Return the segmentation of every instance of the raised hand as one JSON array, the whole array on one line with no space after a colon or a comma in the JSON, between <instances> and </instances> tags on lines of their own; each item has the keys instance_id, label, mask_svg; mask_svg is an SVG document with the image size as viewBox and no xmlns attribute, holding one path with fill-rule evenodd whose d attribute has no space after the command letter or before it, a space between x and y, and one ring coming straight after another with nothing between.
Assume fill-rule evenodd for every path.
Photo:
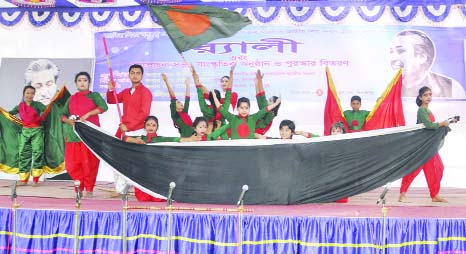
<instances>
[{"instance_id":1,"label":"raised hand","mask_svg":"<svg viewBox=\"0 0 466 254\"><path fill-rule=\"evenodd\" d=\"M199 86L200 84L199 77L193 65L191 65L191 70L194 82L196 86Z\"/></svg>"},{"instance_id":2,"label":"raised hand","mask_svg":"<svg viewBox=\"0 0 466 254\"><path fill-rule=\"evenodd\" d=\"M236 62L231 65L229 80L228 84L228 88L232 88L234 72L236 66Z\"/></svg>"},{"instance_id":3,"label":"raised hand","mask_svg":"<svg viewBox=\"0 0 466 254\"><path fill-rule=\"evenodd\" d=\"M115 88L115 85L113 80L109 80L108 85L108 90L111 91Z\"/></svg>"},{"instance_id":4,"label":"raised hand","mask_svg":"<svg viewBox=\"0 0 466 254\"><path fill-rule=\"evenodd\" d=\"M164 73L161 74L163 80L167 85L168 83L168 78L166 74Z\"/></svg>"}]
</instances>

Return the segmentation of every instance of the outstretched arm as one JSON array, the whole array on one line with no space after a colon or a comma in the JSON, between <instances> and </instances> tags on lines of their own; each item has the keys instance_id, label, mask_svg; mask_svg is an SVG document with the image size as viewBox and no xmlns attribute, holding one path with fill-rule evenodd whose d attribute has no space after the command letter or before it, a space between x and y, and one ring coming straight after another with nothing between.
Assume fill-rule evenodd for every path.
<instances>
[{"instance_id":1,"label":"outstretched arm","mask_svg":"<svg viewBox=\"0 0 466 254\"><path fill-rule=\"evenodd\" d=\"M202 139L202 137L200 136L193 135L190 137L182 137L180 138L180 142L192 142L201 141Z\"/></svg>"},{"instance_id":2,"label":"outstretched arm","mask_svg":"<svg viewBox=\"0 0 466 254\"><path fill-rule=\"evenodd\" d=\"M116 99L115 96L114 92L115 86L115 84L113 80L110 80L108 83L108 88L106 96L107 99L107 103L112 104L120 103L123 99L123 96L121 92L117 94L116 95Z\"/></svg>"},{"instance_id":3,"label":"outstretched arm","mask_svg":"<svg viewBox=\"0 0 466 254\"><path fill-rule=\"evenodd\" d=\"M260 70L257 70L256 75L255 84L256 90L256 94L258 94L264 92L263 81L264 74L262 74Z\"/></svg>"},{"instance_id":4,"label":"outstretched arm","mask_svg":"<svg viewBox=\"0 0 466 254\"><path fill-rule=\"evenodd\" d=\"M164 73L162 73L162 78L168 90L169 95L171 99L176 98L176 96L170 84L169 83L167 75Z\"/></svg>"},{"instance_id":5,"label":"outstretched arm","mask_svg":"<svg viewBox=\"0 0 466 254\"><path fill-rule=\"evenodd\" d=\"M191 79L187 78L185 80L185 88L186 86L185 95L186 97L190 97L190 80Z\"/></svg>"},{"instance_id":6,"label":"outstretched arm","mask_svg":"<svg viewBox=\"0 0 466 254\"><path fill-rule=\"evenodd\" d=\"M231 66L230 70L230 74L229 79L228 86L227 88L231 89L233 84L233 80L234 72L236 65L236 63L235 63Z\"/></svg>"},{"instance_id":7,"label":"outstretched arm","mask_svg":"<svg viewBox=\"0 0 466 254\"><path fill-rule=\"evenodd\" d=\"M222 106L222 105L217 97L218 96L214 93L212 93L216 109L217 108L218 108Z\"/></svg>"},{"instance_id":8,"label":"outstretched arm","mask_svg":"<svg viewBox=\"0 0 466 254\"><path fill-rule=\"evenodd\" d=\"M190 95L190 80L191 79L187 78L185 80L186 91L185 92L185 101L184 105L183 112L188 113L189 111Z\"/></svg>"},{"instance_id":9,"label":"outstretched arm","mask_svg":"<svg viewBox=\"0 0 466 254\"><path fill-rule=\"evenodd\" d=\"M300 135L307 138L318 137L319 137L319 135L313 134L309 132L301 131L295 131L296 136L297 135Z\"/></svg>"},{"instance_id":10,"label":"outstretched arm","mask_svg":"<svg viewBox=\"0 0 466 254\"><path fill-rule=\"evenodd\" d=\"M281 103L281 95L275 102L271 104L266 107L267 111L268 112L275 108L277 106Z\"/></svg>"},{"instance_id":11,"label":"outstretched arm","mask_svg":"<svg viewBox=\"0 0 466 254\"><path fill-rule=\"evenodd\" d=\"M134 137L128 136L124 136L123 139L125 142L139 144L145 144L147 143L143 141L141 137Z\"/></svg>"}]
</instances>

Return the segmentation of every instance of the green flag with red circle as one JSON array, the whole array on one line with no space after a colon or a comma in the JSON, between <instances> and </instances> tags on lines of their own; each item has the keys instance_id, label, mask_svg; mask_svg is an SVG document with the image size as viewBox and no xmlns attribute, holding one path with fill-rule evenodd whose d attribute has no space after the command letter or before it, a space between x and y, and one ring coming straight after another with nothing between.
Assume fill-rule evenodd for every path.
<instances>
[{"instance_id":1,"label":"green flag with red circle","mask_svg":"<svg viewBox=\"0 0 466 254\"><path fill-rule=\"evenodd\" d=\"M252 23L248 18L236 12L209 6L170 6L150 5L150 8L159 21L162 26L175 46L179 53L201 46L213 40L221 38L226 38L232 36L244 27Z\"/></svg>"}]
</instances>

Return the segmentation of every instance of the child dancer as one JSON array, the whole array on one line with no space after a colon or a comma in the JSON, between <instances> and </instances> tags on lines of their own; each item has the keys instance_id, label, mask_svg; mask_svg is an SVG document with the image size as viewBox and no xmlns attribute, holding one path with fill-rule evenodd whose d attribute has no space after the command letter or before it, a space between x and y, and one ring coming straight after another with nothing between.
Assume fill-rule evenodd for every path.
<instances>
[{"instance_id":1,"label":"child dancer","mask_svg":"<svg viewBox=\"0 0 466 254\"><path fill-rule=\"evenodd\" d=\"M231 139L254 139L254 132L256 128L256 122L260 119L264 117L267 112L269 112L280 104L282 98L278 98L277 101L256 113L250 116L250 102L248 98L243 97L239 99L237 105L238 115L235 115L229 112L228 111L228 105L230 104L231 94L231 90L233 79L233 74L234 66L232 66L231 74L229 81L229 87L227 87L225 100L223 105L221 105L217 97L214 97L215 104L217 108L220 108L220 112L229 122L231 129Z\"/></svg>"},{"instance_id":2,"label":"child dancer","mask_svg":"<svg viewBox=\"0 0 466 254\"><path fill-rule=\"evenodd\" d=\"M31 86L25 86L23 90L23 100L8 113L14 115L18 114L22 121L23 125L20 137L19 146L19 174L20 180L19 185L26 185L29 179L30 173L32 170L33 182L34 187L38 186L38 181L43 172L44 160L44 131L42 125L42 121L41 114L45 111L46 106L40 102L33 101L36 89Z\"/></svg>"},{"instance_id":3,"label":"child dancer","mask_svg":"<svg viewBox=\"0 0 466 254\"><path fill-rule=\"evenodd\" d=\"M330 134L333 135L344 134L346 133L346 129L344 123L340 122L335 122L330 128Z\"/></svg>"},{"instance_id":4,"label":"child dancer","mask_svg":"<svg viewBox=\"0 0 466 254\"><path fill-rule=\"evenodd\" d=\"M331 135L335 135L344 134L346 133L346 129L344 123L340 122L336 122L330 127L330 131ZM350 198L346 197L335 201L337 203L346 203L350 200L348 199Z\"/></svg>"},{"instance_id":5,"label":"child dancer","mask_svg":"<svg viewBox=\"0 0 466 254\"><path fill-rule=\"evenodd\" d=\"M320 136L318 135L307 132L301 131L296 131L295 128L295 124L293 121L289 120L282 120L279 126L280 138L281 139L292 139L294 134L295 135L300 135L307 138L318 137ZM259 135L256 131L255 136L255 137L259 139L273 139L260 134Z\"/></svg>"},{"instance_id":6,"label":"child dancer","mask_svg":"<svg viewBox=\"0 0 466 254\"><path fill-rule=\"evenodd\" d=\"M75 83L78 91L68 99L64 107L62 121L69 125L65 125L65 161L67 171L73 180L80 180L80 190L82 193L85 189L84 196L89 198L93 196L93 190L98 172L100 161L87 147L73 131L73 127L75 123L75 119L68 117L77 116L82 121L88 121L100 127L99 116L97 115L107 111L108 107L105 101L99 93L89 91L90 84L91 80L90 75L86 72L81 72L75 75Z\"/></svg>"},{"instance_id":7,"label":"child dancer","mask_svg":"<svg viewBox=\"0 0 466 254\"><path fill-rule=\"evenodd\" d=\"M190 97L190 83L188 77L185 81L186 90L185 97L185 102L184 104L180 101L176 99L176 96L171 86L170 85L166 74L162 74L163 80L168 90L170 97L171 101L170 105L171 117L174 123L175 127L179 130L181 137L190 137L192 134L192 120L188 113L189 109Z\"/></svg>"},{"instance_id":8,"label":"child dancer","mask_svg":"<svg viewBox=\"0 0 466 254\"><path fill-rule=\"evenodd\" d=\"M198 137L194 135L188 138L184 137L168 137L158 136L157 132L159 124L158 122L158 118L154 116L148 116L145 120L144 124L144 128L147 134L138 137L124 136L123 140L127 142L139 144L155 143L160 142L181 142L200 141L202 137ZM165 200L165 199L154 197L142 191L135 187L134 189L136 197L138 201L145 201L160 202Z\"/></svg>"},{"instance_id":9,"label":"child dancer","mask_svg":"<svg viewBox=\"0 0 466 254\"><path fill-rule=\"evenodd\" d=\"M424 172L430 193L430 196L433 202L449 202L439 195L440 188L440 184L443 174L444 166L440 156L437 153L427 162L413 172L403 177L400 190L399 202L407 202L406 193L411 183L421 170L424 170ZM449 122L445 120L441 122L435 122L435 117L429 109L429 105L432 99L432 90L427 86L420 88L418 97L416 99L416 104L419 106L417 114L417 123L423 123L427 129L436 129L440 127L449 126Z\"/></svg>"},{"instance_id":10,"label":"child dancer","mask_svg":"<svg viewBox=\"0 0 466 254\"><path fill-rule=\"evenodd\" d=\"M123 141L131 143L144 144L150 143L167 142L186 142L199 141L202 139L194 135L187 137L169 137L159 136L157 133L158 127L159 125L158 118L154 116L147 116L144 123L144 129L147 135L136 136L138 137L126 136L123 137ZM192 135L192 130L191 133Z\"/></svg>"},{"instance_id":11,"label":"child dancer","mask_svg":"<svg viewBox=\"0 0 466 254\"><path fill-rule=\"evenodd\" d=\"M193 123L193 127L195 135L201 137L201 141L216 140L222 140L222 137L230 127L229 124L222 126L220 126L210 134L207 133L208 127L208 121L203 117L196 117Z\"/></svg>"},{"instance_id":12,"label":"child dancer","mask_svg":"<svg viewBox=\"0 0 466 254\"><path fill-rule=\"evenodd\" d=\"M263 74L257 69L255 82L256 90L256 97L259 109L262 109L273 103L277 101L278 97L274 96L270 97L267 101L266 97L265 92L263 85ZM255 133L263 135L269 130L273 122L273 119L277 116L279 107L280 107L281 103L279 105L269 112L261 119L260 118L256 124L256 128Z\"/></svg>"},{"instance_id":13,"label":"child dancer","mask_svg":"<svg viewBox=\"0 0 466 254\"><path fill-rule=\"evenodd\" d=\"M360 97L356 95L351 97L351 104L352 110L347 110L343 112L348 124L349 128L349 132L360 131L364 128L365 121L370 112L365 110L360 110L361 104L361 97Z\"/></svg>"},{"instance_id":14,"label":"child dancer","mask_svg":"<svg viewBox=\"0 0 466 254\"><path fill-rule=\"evenodd\" d=\"M222 116L215 106L214 97L214 93L217 98L221 98L220 92L215 89L209 92L200 84L199 77L193 66L191 69L197 92L199 105L204 118L208 120L208 127L207 132L209 135L212 131L220 126L225 126L226 122L225 118ZM207 98L211 101L209 106L205 101L205 93L209 94ZM228 139L228 133L222 134L222 139ZM221 101L224 99L220 99Z\"/></svg>"}]
</instances>

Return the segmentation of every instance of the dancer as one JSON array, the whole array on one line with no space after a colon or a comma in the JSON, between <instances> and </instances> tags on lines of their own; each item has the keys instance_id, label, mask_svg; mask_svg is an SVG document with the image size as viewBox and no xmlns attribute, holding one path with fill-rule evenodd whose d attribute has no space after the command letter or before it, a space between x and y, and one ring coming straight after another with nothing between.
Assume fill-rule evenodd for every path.
<instances>
[{"instance_id":1,"label":"dancer","mask_svg":"<svg viewBox=\"0 0 466 254\"><path fill-rule=\"evenodd\" d=\"M263 84L263 74L257 69L255 82L256 92L256 97L259 109L262 109L276 102L279 97L275 96L270 97L267 101L266 97L265 92ZM263 135L269 130L273 122L273 119L277 116L281 103L269 112L261 119L260 118L256 124L256 128L255 133Z\"/></svg>"},{"instance_id":2,"label":"dancer","mask_svg":"<svg viewBox=\"0 0 466 254\"><path fill-rule=\"evenodd\" d=\"M73 180L80 180L80 191L84 193L84 197L93 197L93 191L97 177L100 160L94 155L74 132L73 129L76 119L83 121L88 121L100 127L99 115L106 111L108 107L101 95L97 92L93 92L89 91L91 80L89 73L85 72L81 72L75 75L75 83L78 91L68 99L65 105L62 120L64 122L68 124L65 127L65 161L67 171Z\"/></svg>"},{"instance_id":3,"label":"dancer","mask_svg":"<svg viewBox=\"0 0 466 254\"><path fill-rule=\"evenodd\" d=\"M171 102L170 105L171 117L173 121L174 125L179 131L181 137L190 137L192 134L192 125L193 123L191 118L188 113L189 112L190 94L190 83L188 77L185 81L186 90L185 95L185 102L184 104L180 101L176 99L176 96L169 82L166 74L162 74L162 78L168 90Z\"/></svg>"},{"instance_id":4,"label":"dancer","mask_svg":"<svg viewBox=\"0 0 466 254\"><path fill-rule=\"evenodd\" d=\"M306 138L319 137L319 135L308 132L302 131L295 131L296 127L294 122L290 120L282 120L279 125L280 139L293 139L293 135L298 135L302 136ZM255 138L260 139L275 139L277 138L272 138L259 134L256 131L255 136Z\"/></svg>"},{"instance_id":5,"label":"dancer","mask_svg":"<svg viewBox=\"0 0 466 254\"><path fill-rule=\"evenodd\" d=\"M230 75L229 86L226 90L226 94L223 106L215 95L214 98L215 104L217 108L220 108L220 112L228 121L231 127L231 139L253 139L257 121L265 116L266 113L269 112L280 104L282 98L278 98L277 101L256 113L251 115L250 114L250 102L248 98L243 97L239 99L237 105L238 115L235 115L229 112L228 109L230 103L231 95L231 89L233 81L233 71L234 69L233 66Z\"/></svg>"},{"instance_id":6,"label":"dancer","mask_svg":"<svg viewBox=\"0 0 466 254\"><path fill-rule=\"evenodd\" d=\"M370 112L371 111L364 110L360 110L361 104L361 97L356 95L351 97L351 106L352 110L347 110L343 112L345 118L348 124L349 130L349 132L361 131L363 129L366 119Z\"/></svg>"},{"instance_id":7,"label":"dancer","mask_svg":"<svg viewBox=\"0 0 466 254\"><path fill-rule=\"evenodd\" d=\"M142 135L144 132L144 121L150 113L152 98L152 94L150 90L142 84L142 81L144 70L142 66L138 64L134 64L129 67L129 76L132 86L123 90L115 96L113 91L116 85L111 80L108 85L107 96L107 103L112 104L123 103L123 113L120 125L115 135L116 137L120 138L124 135ZM109 197L120 197L127 184L124 178L120 177L118 174L114 174L115 184L115 192Z\"/></svg>"},{"instance_id":8,"label":"dancer","mask_svg":"<svg viewBox=\"0 0 466 254\"><path fill-rule=\"evenodd\" d=\"M439 195L440 189L440 185L443 174L444 166L439 154L437 153L428 161L423 165L411 173L403 177L400 190L399 202L406 202L407 200L406 194L410 185L417 175L423 170L425 175L432 202L449 202ZM432 91L429 87L425 86L419 89L418 97L416 99L416 104L419 106L417 114L417 123L423 123L427 129L436 129L440 127L444 127L449 126L449 121L435 122L435 117L429 109L429 105L432 99Z\"/></svg>"},{"instance_id":9,"label":"dancer","mask_svg":"<svg viewBox=\"0 0 466 254\"><path fill-rule=\"evenodd\" d=\"M45 111L46 106L40 102L34 101L36 89L32 86L29 85L24 87L23 92L23 100L8 113L14 115L18 114L22 121L23 125L19 140L19 174L20 180L19 185L26 185L28 181L32 170L33 182L34 187L38 186L39 179L43 172L44 160L44 129L41 122L44 120L40 115Z\"/></svg>"},{"instance_id":10,"label":"dancer","mask_svg":"<svg viewBox=\"0 0 466 254\"><path fill-rule=\"evenodd\" d=\"M183 142L200 141L202 137L193 135L189 138L183 137L165 137L157 135L158 126L159 126L158 118L154 116L148 116L145 120L144 125L145 135L137 136L124 136L123 139L126 142L140 144L154 143L163 142ZM160 202L166 200L162 196L156 197L150 195L135 187L134 189L136 197L138 201L149 202Z\"/></svg>"},{"instance_id":11,"label":"dancer","mask_svg":"<svg viewBox=\"0 0 466 254\"><path fill-rule=\"evenodd\" d=\"M195 135L201 137L201 141L218 140L222 140L226 132L230 127L228 124L223 126L220 126L211 133L209 134L207 133L208 127L208 121L203 117L196 117L193 123L193 127ZM225 138L228 139L228 137Z\"/></svg>"},{"instance_id":12,"label":"dancer","mask_svg":"<svg viewBox=\"0 0 466 254\"><path fill-rule=\"evenodd\" d=\"M202 85L199 80L199 77L194 67L192 65L191 69L198 96L198 100L200 108L204 118L208 120L207 134L211 134L213 130L218 128L220 125L222 126L226 125L226 121L224 117L220 113L215 106L214 98L214 94L222 103L223 99L219 90L215 89L209 92ZM207 104L205 100L205 93L209 93L207 99L210 101L210 105ZM222 139L228 139L228 133L222 134ZM234 68L235 64L231 67Z\"/></svg>"}]
</instances>

